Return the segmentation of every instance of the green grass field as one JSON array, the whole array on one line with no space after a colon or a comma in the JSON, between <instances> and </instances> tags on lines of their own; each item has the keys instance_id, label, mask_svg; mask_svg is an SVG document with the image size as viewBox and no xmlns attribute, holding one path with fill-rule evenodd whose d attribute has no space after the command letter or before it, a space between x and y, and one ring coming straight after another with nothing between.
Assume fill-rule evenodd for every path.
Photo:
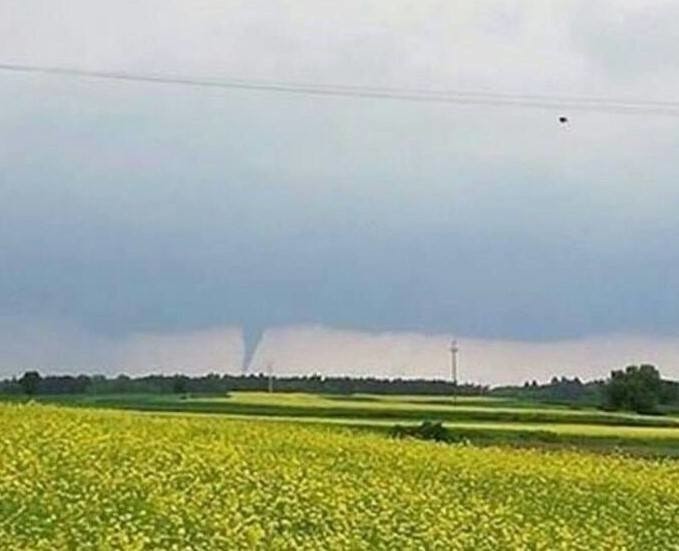
<instances>
[{"instance_id":1,"label":"green grass field","mask_svg":"<svg viewBox=\"0 0 679 551\"><path fill-rule=\"evenodd\" d=\"M235 392L225 396L185 396L162 394L142 394L59 396L41 398L53 402L63 402L81 405L163 411L174 411L303 417L412 420L431 419L454 422L461 421L478 421L536 423L556 423L662 427L679 427L679 418L663 416L648 416L616 412L605 412L594 409L580 409L525 403L519 403L498 399L461 398L457 400L436 398L427 399L423 397L362 395L340 396L297 393L275 394L260 392Z\"/></svg>"},{"instance_id":2,"label":"green grass field","mask_svg":"<svg viewBox=\"0 0 679 551\"><path fill-rule=\"evenodd\" d=\"M159 414L200 414L258 421L278 421L355 427L383 433L397 424L412 425L427 420L443 421L445 427L459 437L480 445L510 444L516 446L563 447L577 447L610 452L615 451L646 455L679 456L679 419L667 416L650 416L524 403L503 399L481 398L447 398L443 397L359 395L345 396L302 394L272 394L257 392L236 392L226 396L130 395L90 395L41 398L48 401L72 406L135 410Z\"/></svg>"}]
</instances>

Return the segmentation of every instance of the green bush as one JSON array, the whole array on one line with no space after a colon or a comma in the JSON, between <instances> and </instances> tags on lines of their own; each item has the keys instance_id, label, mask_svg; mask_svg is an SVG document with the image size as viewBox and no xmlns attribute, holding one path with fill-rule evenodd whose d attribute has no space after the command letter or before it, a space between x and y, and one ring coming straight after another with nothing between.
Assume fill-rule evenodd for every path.
<instances>
[{"instance_id":1,"label":"green bush","mask_svg":"<svg viewBox=\"0 0 679 551\"><path fill-rule=\"evenodd\" d=\"M423 421L420 425L414 426L407 426L397 425L392 428L390 432L391 436L397 438L411 438L441 442L453 442L461 440L449 430L444 427L441 421Z\"/></svg>"}]
</instances>

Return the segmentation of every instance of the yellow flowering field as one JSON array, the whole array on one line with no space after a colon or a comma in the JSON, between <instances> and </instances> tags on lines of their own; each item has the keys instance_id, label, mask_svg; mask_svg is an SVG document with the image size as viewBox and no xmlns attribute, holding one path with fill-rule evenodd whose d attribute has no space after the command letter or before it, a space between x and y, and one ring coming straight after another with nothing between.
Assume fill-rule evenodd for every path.
<instances>
[{"instance_id":1,"label":"yellow flowering field","mask_svg":"<svg viewBox=\"0 0 679 551\"><path fill-rule=\"evenodd\" d=\"M135 413L65 408L37 405L0 405L0 547L13 550L68 549L486 549L679 549L679 463L565 451L549 452L392 440L382 435L329 426L313 426L181 416L161 417Z\"/></svg>"}]
</instances>

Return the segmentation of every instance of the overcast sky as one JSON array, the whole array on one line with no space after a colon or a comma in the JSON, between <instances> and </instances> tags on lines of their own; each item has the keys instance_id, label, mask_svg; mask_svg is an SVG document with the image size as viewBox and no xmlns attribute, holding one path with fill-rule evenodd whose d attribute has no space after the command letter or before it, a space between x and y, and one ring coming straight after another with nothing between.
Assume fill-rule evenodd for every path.
<instances>
[{"instance_id":1,"label":"overcast sky","mask_svg":"<svg viewBox=\"0 0 679 551\"><path fill-rule=\"evenodd\" d=\"M555 346L552 365L562 366L559 343L614 338L627 343L673 342L679 335L679 215L679 119L674 117L426 104L373 99L315 97L0 73L0 369L8 373L22 366L140 368L140 334L147 350L164 350L156 364L178 366L170 351L182 346L182 368L201 371L206 365L205 338L228 341L229 355L243 355L232 333L242 327L250 335L293 327L321 327L351 335L454 336L474 342L522 342L521 346ZM86 69L353 85L674 100L679 89L679 5L668 1L357 1L91 0L0 0L0 62L75 67ZM302 330L308 352L322 340L314 331ZM597 365L624 361L627 357L597 355ZM347 353L344 364L366 365L357 353ZM74 344L56 352L45 342ZM294 364L306 368L303 345ZM557 124L562 113L570 117L568 129ZM662 367L679 377L675 364Z\"/></svg>"}]
</instances>

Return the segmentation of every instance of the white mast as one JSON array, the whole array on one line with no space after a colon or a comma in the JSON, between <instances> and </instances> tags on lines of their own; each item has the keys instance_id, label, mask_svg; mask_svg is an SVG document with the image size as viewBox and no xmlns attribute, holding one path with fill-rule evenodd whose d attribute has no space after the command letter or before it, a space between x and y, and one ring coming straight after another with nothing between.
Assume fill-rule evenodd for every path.
<instances>
[{"instance_id":1,"label":"white mast","mask_svg":"<svg viewBox=\"0 0 679 551\"><path fill-rule=\"evenodd\" d=\"M268 391L269 393L273 393L274 389L274 380L273 363L269 362L267 368L268 366Z\"/></svg>"},{"instance_id":2,"label":"white mast","mask_svg":"<svg viewBox=\"0 0 679 551\"><path fill-rule=\"evenodd\" d=\"M450 345L451 359L451 366L450 379L454 386L453 392L453 398L456 402L457 387L458 367L457 355L459 351L459 347L456 340L452 340Z\"/></svg>"}]
</instances>

